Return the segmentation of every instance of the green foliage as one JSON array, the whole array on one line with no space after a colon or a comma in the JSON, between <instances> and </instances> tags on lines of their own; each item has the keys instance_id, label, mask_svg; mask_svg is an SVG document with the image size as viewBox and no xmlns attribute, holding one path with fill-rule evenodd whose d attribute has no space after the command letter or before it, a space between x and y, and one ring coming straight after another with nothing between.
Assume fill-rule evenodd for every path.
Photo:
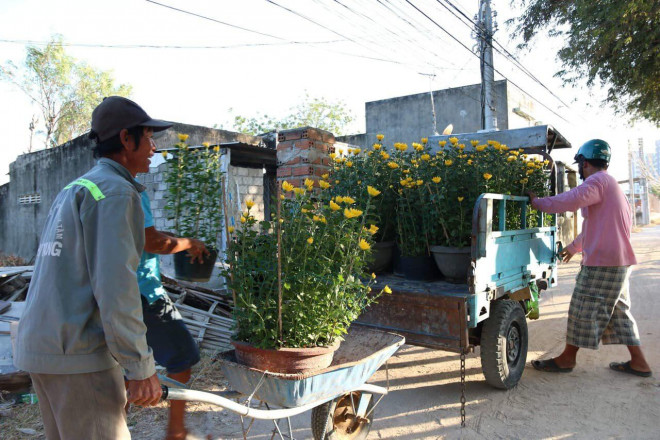
<instances>
[{"instance_id":1,"label":"green foliage","mask_svg":"<svg viewBox=\"0 0 660 440\"><path fill-rule=\"evenodd\" d=\"M564 67L556 74L569 84L576 84L577 80L586 79L589 86L599 82L607 87L607 102L613 105L616 110L630 115L634 118L644 118L660 126L660 3L656 0L634 0L630 1L610 0L601 1L583 0L570 1L528 0L517 0L525 9L520 16L510 21L517 24L516 34L523 39L522 47L526 47L540 30L548 28L548 34L564 39L564 47L557 53Z\"/></svg>"},{"instance_id":2,"label":"green foliage","mask_svg":"<svg viewBox=\"0 0 660 440\"><path fill-rule=\"evenodd\" d=\"M311 97L306 93L302 104L292 109L290 114L281 119L275 118L266 114L258 114L252 118L239 115L235 116L233 127L236 131L249 134L256 135L277 129L282 130L308 126L325 130L337 135L344 135L347 127L355 118L350 111L342 101L332 102L322 97Z\"/></svg>"},{"instance_id":3,"label":"green foliage","mask_svg":"<svg viewBox=\"0 0 660 440\"><path fill-rule=\"evenodd\" d=\"M115 85L111 72L97 70L85 63L78 61L66 53L61 36L56 36L44 47L26 46L27 55L23 66L19 69L12 61L0 67L0 79L10 82L20 88L39 110L45 137L45 147L57 146L83 133L89 129L92 111L104 97L112 95L129 96L132 88L125 84Z\"/></svg>"},{"instance_id":4,"label":"green foliage","mask_svg":"<svg viewBox=\"0 0 660 440\"><path fill-rule=\"evenodd\" d=\"M314 181L307 180L306 188L294 188L285 181L282 186L283 193L289 196L280 201L280 223L275 214L272 221L257 222L251 214L252 201L246 201L247 209L242 215L237 229L229 228L231 237L226 256L227 269L223 274L236 298L234 313L237 328L235 338L263 348L321 346L331 344L347 331L350 324L379 295L370 293L373 279L363 272L372 242L371 232L365 228L372 205L369 197L363 206L348 198L332 199L327 187L314 192ZM282 235L280 252L282 304L282 333L278 327L278 233ZM370 278L367 284L361 280L366 277Z\"/></svg>"},{"instance_id":5,"label":"green foliage","mask_svg":"<svg viewBox=\"0 0 660 440\"><path fill-rule=\"evenodd\" d=\"M174 232L177 236L188 237L193 237L203 241L208 248L218 249L217 241L223 224L222 213L222 173L220 167L220 158L219 147L210 148L207 142L200 148L190 149L186 142L188 135L179 134L180 142L176 144L177 151L168 162L165 181L168 185L168 194L166 206L167 218L175 221Z\"/></svg>"},{"instance_id":6,"label":"green foliage","mask_svg":"<svg viewBox=\"0 0 660 440\"><path fill-rule=\"evenodd\" d=\"M374 144L371 150L366 152L351 150L347 157L335 156L333 172L329 179L337 181L336 187L350 191L374 180L382 182L378 187L382 187L385 201L388 197L392 200L382 206L376 221L392 223L395 227L397 243L403 256L420 256L429 255L429 247L433 245L456 247L470 246L471 240L472 213L478 196L484 193L498 193L510 195L523 195L526 188L542 196L547 193L547 176L544 168L549 163L530 159L517 150L511 152L507 146L494 141L481 145L476 142L467 147L453 137L449 145L444 141L440 141L440 150L435 154L425 138L419 143L413 143L411 149L407 144L395 143L391 154L382 150L381 143ZM512 209L507 211L507 229L521 229L521 212ZM527 226L533 226L538 221L531 209L526 215L529 220Z\"/></svg>"},{"instance_id":7,"label":"green foliage","mask_svg":"<svg viewBox=\"0 0 660 440\"><path fill-rule=\"evenodd\" d=\"M375 241L378 242L394 240L396 223L394 214L397 195L395 188L397 174L387 166L387 162L382 159L383 154L387 156L380 143L375 143L374 150L363 154L359 148L350 148L346 157L342 157L332 153L330 158L334 159L334 167L329 180L332 185L329 191L332 196L342 196L347 195L355 199L360 206L364 205L368 201L369 197L367 190L369 186L379 189L382 194L373 201L373 208L370 212L370 223L375 224L378 229L374 236Z\"/></svg>"}]
</instances>

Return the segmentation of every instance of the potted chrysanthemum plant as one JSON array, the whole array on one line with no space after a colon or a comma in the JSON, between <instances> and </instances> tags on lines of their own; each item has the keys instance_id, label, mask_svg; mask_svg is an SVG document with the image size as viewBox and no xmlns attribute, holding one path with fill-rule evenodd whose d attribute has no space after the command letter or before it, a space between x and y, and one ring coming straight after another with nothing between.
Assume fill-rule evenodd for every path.
<instances>
[{"instance_id":1,"label":"potted chrysanthemum plant","mask_svg":"<svg viewBox=\"0 0 660 440\"><path fill-rule=\"evenodd\" d=\"M269 371L290 373L327 366L342 337L354 319L385 289L375 289L375 275L368 274L364 270L373 242L374 225L369 222L369 213L381 191L371 187L364 189L368 196L362 205L350 196L332 196L329 190L331 183L324 179L316 181L307 178L303 187L296 187L284 181L278 190L277 209L271 220L258 222L252 214L252 202L248 200L238 226L228 228L230 238L226 254L226 269L223 274L235 299L234 314L236 325L233 341L238 361ZM316 357L310 366L309 360Z\"/></svg>"},{"instance_id":2,"label":"potted chrysanthemum plant","mask_svg":"<svg viewBox=\"0 0 660 440\"><path fill-rule=\"evenodd\" d=\"M174 255L174 263L176 278L185 280L203 282L209 281L218 253L218 241L223 226L222 209L222 175L220 163L220 147L212 147L206 142L199 146L190 146L186 143L188 135L178 134L179 142L175 145L176 149L168 160L165 181L167 185L167 199L165 207L168 219L173 221L173 232L178 236L197 238L204 242L209 253L202 262L192 261L187 252L183 251Z\"/></svg>"}]
</instances>

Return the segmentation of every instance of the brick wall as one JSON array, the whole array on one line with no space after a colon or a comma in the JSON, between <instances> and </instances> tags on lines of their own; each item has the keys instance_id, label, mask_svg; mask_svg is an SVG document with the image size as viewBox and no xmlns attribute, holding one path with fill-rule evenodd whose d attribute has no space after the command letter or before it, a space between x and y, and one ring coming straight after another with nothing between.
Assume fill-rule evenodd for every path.
<instances>
[{"instance_id":1,"label":"brick wall","mask_svg":"<svg viewBox=\"0 0 660 440\"><path fill-rule=\"evenodd\" d=\"M319 180L321 175L328 172L330 168L330 161L329 154L334 152L335 137L331 132L309 127L304 127L295 129L281 131L278 136L277 153L278 168L277 173L277 181L278 185L286 181L297 187L302 186L305 179L310 178L314 180Z\"/></svg>"}]
</instances>

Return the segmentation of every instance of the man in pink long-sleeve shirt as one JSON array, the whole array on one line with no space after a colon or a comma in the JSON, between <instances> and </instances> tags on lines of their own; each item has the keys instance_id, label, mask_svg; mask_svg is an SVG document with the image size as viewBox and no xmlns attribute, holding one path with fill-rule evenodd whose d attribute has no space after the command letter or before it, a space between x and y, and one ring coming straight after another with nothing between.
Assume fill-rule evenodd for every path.
<instances>
[{"instance_id":1,"label":"man in pink long-sleeve shirt","mask_svg":"<svg viewBox=\"0 0 660 440\"><path fill-rule=\"evenodd\" d=\"M570 191L553 197L539 198L533 193L529 193L532 207L544 212L555 213L580 210L584 219L581 233L560 254L564 262L568 262L575 253L583 253L582 264L569 307L566 344L564 351L554 359L533 361L532 365L538 370L550 372L571 372L576 364L576 358L579 348L597 349L600 342L604 344L622 344L627 346L632 359L627 362L614 362L609 365L611 369L644 377L651 376L651 371L642 351L636 323L630 311L630 301L628 292L630 267L637 263L630 241L632 214L629 204L615 179L607 173L611 149L605 141L595 139L583 144L575 156L583 183Z\"/></svg>"}]
</instances>

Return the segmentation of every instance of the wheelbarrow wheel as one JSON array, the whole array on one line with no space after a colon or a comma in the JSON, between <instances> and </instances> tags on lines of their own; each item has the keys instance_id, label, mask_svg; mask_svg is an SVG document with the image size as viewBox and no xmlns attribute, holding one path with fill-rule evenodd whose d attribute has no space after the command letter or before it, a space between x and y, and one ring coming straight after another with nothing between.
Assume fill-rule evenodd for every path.
<instances>
[{"instance_id":1,"label":"wheelbarrow wheel","mask_svg":"<svg viewBox=\"0 0 660 440\"><path fill-rule=\"evenodd\" d=\"M496 388L503 389L510 389L516 386L522 375L525 367L528 347L528 332L525 314L521 306L518 302L510 300L497 300L491 304L491 312L489 317L484 323L481 338L481 356L482 370L488 384Z\"/></svg>"},{"instance_id":2,"label":"wheelbarrow wheel","mask_svg":"<svg viewBox=\"0 0 660 440\"><path fill-rule=\"evenodd\" d=\"M362 396L362 392L351 392L343 395L331 401L317 407L312 410L311 418L312 432L315 440L362 440L366 439L370 431L373 420L374 397L370 395L365 395L369 400L366 413L364 417L358 417L356 413L359 407L359 403Z\"/></svg>"}]
</instances>

